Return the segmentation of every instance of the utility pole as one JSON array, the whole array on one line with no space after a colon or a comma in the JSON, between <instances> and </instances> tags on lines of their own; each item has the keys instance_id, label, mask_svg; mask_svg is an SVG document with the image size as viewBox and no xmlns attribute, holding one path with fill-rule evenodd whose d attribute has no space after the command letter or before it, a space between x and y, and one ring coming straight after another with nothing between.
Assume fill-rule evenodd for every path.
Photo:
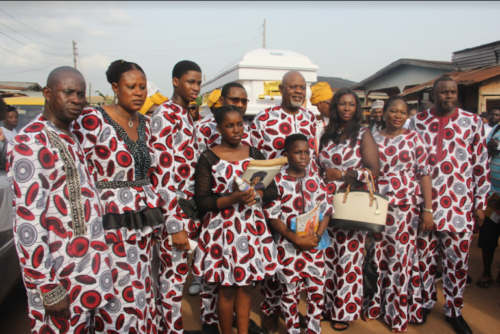
<instances>
[{"instance_id":1,"label":"utility pole","mask_svg":"<svg viewBox=\"0 0 500 334\"><path fill-rule=\"evenodd\" d=\"M77 53L76 43L73 39L72 43L73 47L73 59L74 67L76 70L77 66L77 58L76 58L78 54Z\"/></svg>"},{"instance_id":2,"label":"utility pole","mask_svg":"<svg viewBox=\"0 0 500 334\"><path fill-rule=\"evenodd\" d=\"M266 49L266 19L264 19L263 30L263 49Z\"/></svg>"},{"instance_id":3,"label":"utility pole","mask_svg":"<svg viewBox=\"0 0 500 334\"><path fill-rule=\"evenodd\" d=\"M89 99L88 104L90 107L91 103L91 94L92 88L90 87L92 87L91 83L89 83Z\"/></svg>"}]
</instances>

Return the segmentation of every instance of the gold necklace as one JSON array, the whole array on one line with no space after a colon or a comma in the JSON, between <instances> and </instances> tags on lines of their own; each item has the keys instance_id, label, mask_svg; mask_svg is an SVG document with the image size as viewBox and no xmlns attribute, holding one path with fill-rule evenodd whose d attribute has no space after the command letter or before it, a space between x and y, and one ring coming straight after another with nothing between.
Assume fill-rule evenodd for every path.
<instances>
[{"instance_id":1,"label":"gold necklace","mask_svg":"<svg viewBox=\"0 0 500 334\"><path fill-rule=\"evenodd\" d=\"M124 117L128 118L129 119L128 124L128 125L131 129L133 127L133 123L132 120L136 118L138 114L136 113L133 117L129 117L120 112L116 106L116 105L114 102L113 105L115 109L118 113Z\"/></svg>"}]
</instances>

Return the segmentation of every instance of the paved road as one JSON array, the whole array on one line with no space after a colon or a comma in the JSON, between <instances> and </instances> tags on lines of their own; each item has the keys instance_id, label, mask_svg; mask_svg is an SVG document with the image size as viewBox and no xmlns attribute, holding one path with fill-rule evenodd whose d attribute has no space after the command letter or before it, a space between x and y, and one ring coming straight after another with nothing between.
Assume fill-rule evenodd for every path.
<instances>
[{"instance_id":1,"label":"paved road","mask_svg":"<svg viewBox=\"0 0 500 334\"><path fill-rule=\"evenodd\" d=\"M469 274L474 279L474 283L466 289L464 298L465 302L464 317L468 322L475 334L500 334L500 284L493 283L488 290L478 288L475 284L482 272L481 252L477 247L477 236L476 236L471 250ZM21 284L17 289L13 290L9 296L0 306L0 334L29 334L29 321L27 317L26 295ZM445 322L442 308L444 299L442 292L441 283L438 283L438 302L429 316L427 324L423 326L410 326L407 333L442 334L453 333L451 327ZM186 286L184 295L186 296L183 302L183 311L185 328L189 330L201 329L199 300L197 296L193 297L188 295ZM384 322L379 320L368 323L358 320L351 324L350 328L346 333L356 334L375 333L390 333L389 329ZM252 318L260 324L260 316L259 307L262 297L256 287L252 307ZM493 275L497 274L499 269L497 267L500 263L500 249L496 250ZM328 322L322 322L323 334L331 334L335 333ZM279 326L279 334L287 333L282 319ZM305 296L302 294L302 301L300 306L301 312L305 314Z\"/></svg>"}]
</instances>

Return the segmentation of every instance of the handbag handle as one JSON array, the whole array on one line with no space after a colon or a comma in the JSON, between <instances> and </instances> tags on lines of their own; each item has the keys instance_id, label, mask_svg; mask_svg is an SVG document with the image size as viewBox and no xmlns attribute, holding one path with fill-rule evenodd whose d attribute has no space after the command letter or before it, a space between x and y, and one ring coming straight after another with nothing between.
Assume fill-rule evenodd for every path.
<instances>
[{"instance_id":1,"label":"handbag handle","mask_svg":"<svg viewBox=\"0 0 500 334\"><path fill-rule=\"evenodd\" d=\"M370 202L369 206L372 207L373 205L375 188L375 184L373 176L370 170L366 168L361 170L361 171L364 175L367 182L368 189L370 196ZM351 184L348 184L348 186L346 190L346 192L343 199L343 203L346 203L347 197L351 189Z\"/></svg>"}]
</instances>

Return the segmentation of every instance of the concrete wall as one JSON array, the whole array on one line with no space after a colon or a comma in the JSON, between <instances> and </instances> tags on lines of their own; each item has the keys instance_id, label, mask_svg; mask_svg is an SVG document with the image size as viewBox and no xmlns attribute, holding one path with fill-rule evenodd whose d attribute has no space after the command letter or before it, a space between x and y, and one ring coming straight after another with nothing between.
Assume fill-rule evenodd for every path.
<instances>
[{"instance_id":1,"label":"concrete wall","mask_svg":"<svg viewBox=\"0 0 500 334\"><path fill-rule=\"evenodd\" d=\"M419 84L426 82L437 77L442 74L449 72L449 70L432 68L420 67L421 66L404 65L404 66L390 73L370 82L367 86L366 91L377 89L392 87L398 87L402 93L405 86Z\"/></svg>"}]
</instances>

